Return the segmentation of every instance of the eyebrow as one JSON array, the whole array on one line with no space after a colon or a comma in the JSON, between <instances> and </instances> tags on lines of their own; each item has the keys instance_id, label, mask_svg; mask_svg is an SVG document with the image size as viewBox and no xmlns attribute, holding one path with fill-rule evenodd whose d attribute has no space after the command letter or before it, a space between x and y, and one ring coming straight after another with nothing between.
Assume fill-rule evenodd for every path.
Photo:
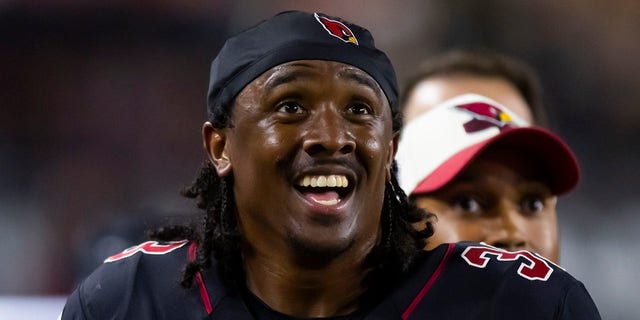
<instances>
[{"instance_id":1,"label":"eyebrow","mask_svg":"<svg viewBox=\"0 0 640 320\"><path fill-rule=\"evenodd\" d=\"M355 71L348 69L338 72L338 76L354 81L359 84L369 87L376 95L378 98L382 98L382 91L380 87L377 82L370 77Z\"/></svg>"},{"instance_id":2,"label":"eyebrow","mask_svg":"<svg viewBox=\"0 0 640 320\"><path fill-rule=\"evenodd\" d=\"M309 65L302 63L293 63L295 64L290 64L285 68L280 68L271 75L267 80L265 85L268 90L272 89L284 84L292 82L300 78L309 77L311 76L311 73L307 71L298 69L293 70L289 70L289 66L298 66L309 67Z\"/></svg>"},{"instance_id":3,"label":"eyebrow","mask_svg":"<svg viewBox=\"0 0 640 320\"><path fill-rule=\"evenodd\" d=\"M289 83L294 81L302 76L301 72L290 72L284 73L276 72L267 80L266 85L266 89L270 90L275 88L283 84Z\"/></svg>"},{"instance_id":4,"label":"eyebrow","mask_svg":"<svg viewBox=\"0 0 640 320\"><path fill-rule=\"evenodd\" d=\"M280 69L269 77L266 82L265 87L270 90L284 84L296 81L298 78L311 77L312 73L303 69L289 70L284 70ZM371 89L379 99L383 97L381 89L377 82L370 77L360 72L357 72L352 69L345 69L338 72L338 76L355 82ZM286 65L287 69L292 66L303 67L314 67L304 63L294 63Z\"/></svg>"}]
</instances>

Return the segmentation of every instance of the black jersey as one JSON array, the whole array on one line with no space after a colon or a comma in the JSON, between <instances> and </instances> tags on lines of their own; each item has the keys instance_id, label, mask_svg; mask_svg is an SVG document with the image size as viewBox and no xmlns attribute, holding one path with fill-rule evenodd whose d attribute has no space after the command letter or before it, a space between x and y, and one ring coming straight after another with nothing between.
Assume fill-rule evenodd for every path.
<instances>
[{"instance_id":1,"label":"black jersey","mask_svg":"<svg viewBox=\"0 0 640 320\"><path fill-rule=\"evenodd\" d=\"M412 274L392 289L378 305L357 314L357 319L434 319L578 319L583 320L600 319L597 308L582 283L561 268L535 254L525 251L510 252L482 244L472 243L445 244L423 254ZM283 315L279 317L277 311L257 313L249 309L257 303L240 293L222 286L215 266L195 277L196 284L190 290L179 286L184 264L195 255L195 244L183 241L161 243L149 241L108 258L98 269L81 283L68 299L62 315L62 320L127 319L145 320L160 319L295 319ZM348 316L334 319L350 319Z\"/></svg>"}]
</instances>

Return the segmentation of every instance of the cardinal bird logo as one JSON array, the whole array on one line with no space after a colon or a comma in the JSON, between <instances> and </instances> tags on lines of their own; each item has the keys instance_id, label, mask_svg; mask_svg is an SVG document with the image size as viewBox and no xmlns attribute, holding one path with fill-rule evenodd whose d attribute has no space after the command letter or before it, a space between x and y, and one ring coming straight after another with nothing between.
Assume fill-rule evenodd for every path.
<instances>
[{"instance_id":1,"label":"cardinal bird logo","mask_svg":"<svg viewBox=\"0 0 640 320\"><path fill-rule=\"evenodd\" d=\"M457 109L466 112L474 118L463 125L466 132L471 133L477 132L492 127L496 127L501 131L506 129L513 128L511 117L506 113L498 108L490 104L480 102L472 103L454 106Z\"/></svg>"},{"instance_id":2,"label":"cardinal bird logo","mask_svg":"<svg viewBox=\"0 0 640 320\"><path fill-rule=\"evenodd\" d=\"M317 20L324 28L329 34L340 39L345 42L349 42L358 45L358 41L353 33L346 25L339 21L330 19L324 16L314 13L314 15Z\"/></svg>"}]
</instances>

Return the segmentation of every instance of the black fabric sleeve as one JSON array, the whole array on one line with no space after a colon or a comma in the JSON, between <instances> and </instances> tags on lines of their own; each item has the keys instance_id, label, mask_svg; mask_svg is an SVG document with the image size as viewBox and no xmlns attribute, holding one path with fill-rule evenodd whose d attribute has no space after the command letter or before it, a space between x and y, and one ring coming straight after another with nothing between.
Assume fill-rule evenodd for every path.
<instances>
[{"instance_id":1,"label":"black fabric sleeve","mask_svg":"<svg viewBox=\"0 0 640 320\"><path fill-rule=\"evenodd\" d=\"M567 291L562 307L562 310L559 319L562 320L600 320L601 317L597 308L592 298L584 286L581 282L576 281Z\"/></svg>"},{"instance_id":2,"label":"black fabric sleeve","mask_svg":"<svg viewBox=\"0 0 640 320\"><path fill-rule=\"evenodd\" d=\"M69 297L63 310L62 320L79 319L93 320L108 319L124 319L128 317L129 306L132 293L132 289L136 282L135 280L138 263L141 255L137 255L128 259L111 263L102 264L90 275L83 281Z\"/></svg>"},{"instance_id":3,"label":"black fabric sleeve","mask_svg":"<svg viewBox=\"0 0 640 320\"><path fill-rule=\"evenodd\" d=\"M88 320L85 315L79 292L79 288L77 288L68 298L62 312L60 319L63 320Z\"/></svg>"}]
</instances>

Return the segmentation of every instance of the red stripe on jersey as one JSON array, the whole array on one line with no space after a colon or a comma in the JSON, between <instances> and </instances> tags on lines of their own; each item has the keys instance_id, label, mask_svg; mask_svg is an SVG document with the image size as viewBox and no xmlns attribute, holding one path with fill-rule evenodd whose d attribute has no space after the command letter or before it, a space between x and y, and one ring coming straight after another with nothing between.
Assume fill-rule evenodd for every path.
<instances>
[{"instance_id":1,"label":"red stripe on jersey","mask_svg":"<svg viewBox=\"0 0 640 320\"><path fill-rule=\"evenodd\" d=\"M402 313L402 319L405 320L411 315L417 306L431 288L433 284L437 279L444 268L455 246L455 243L449 243L447 250L440 263L436 269L427 282L414 299L407 309Z\"/></svg>"},{"instance_id":2,"label":"red stripe on jersey","mask_svg":"<svg viewBox=\"0 0 640 320\"><path fill-rule=\"evenodd\" d=\"M199 291L207 314L211 314L213 310L207 290L200 271L195 274L195 280L199 288ZM197 248L197 244L198 243L194 242L190 245L188 254L190 263L196 259Z\"/></svg>"}]
</instances>

